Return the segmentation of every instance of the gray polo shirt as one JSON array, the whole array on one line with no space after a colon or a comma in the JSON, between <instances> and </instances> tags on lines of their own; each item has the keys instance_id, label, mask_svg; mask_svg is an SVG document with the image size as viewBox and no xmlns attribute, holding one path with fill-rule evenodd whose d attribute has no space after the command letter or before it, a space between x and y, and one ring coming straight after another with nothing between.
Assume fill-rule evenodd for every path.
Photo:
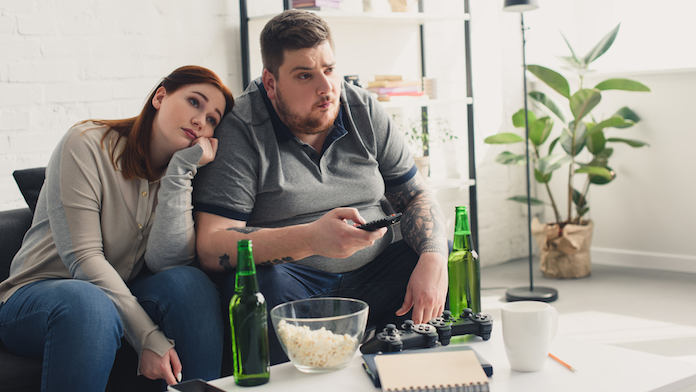
<instances>
[{"instance_id":1,"label":"gray polo shirt","mask_svg":"<svg viewBox=\"0 0 696 392\"><path fill-rule=\"evenodd\" d=\"M384 108L365 90L343 82L339 114L320 153L296 137L279 118L266 94L260 79L256 79L235 102L235 107L223 120L214 133L220 145L215 161L200 169L194 183L194 205L196 210L247 222L247 227L282 227L315 221L332 209L340 207L355 207L367 221L385 217L380 201L385 192L385 187L399 185L411 179L416 172L413 158L407 145ZM364 249L345 259L333 259L314 255L295 262L328 272L339 273L354 270L370 262L393 241L392 229L371 247Z\"/></svg>"}]
</instances>

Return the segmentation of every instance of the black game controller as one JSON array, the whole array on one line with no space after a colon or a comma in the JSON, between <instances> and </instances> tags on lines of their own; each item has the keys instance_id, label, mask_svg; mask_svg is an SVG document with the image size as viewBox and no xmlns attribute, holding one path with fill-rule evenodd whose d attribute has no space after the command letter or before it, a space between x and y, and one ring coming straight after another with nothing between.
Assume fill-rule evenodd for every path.
<instances>
[{"instance_id":1,"label":"black game controller","mask_svg":"<svg viewBox=\"0 0 696 392\"><path fill-rule=\"evenodd\" d=\"M472 334L478 335L484 340L489 340L492 329L492 316L480 313L475 314L469 309L465 309L458 319L453 317L450 311L445 311L442 316L431 320L426 324L415 324L410 320L405 321L400 330L393 324L388 324L384 330L364 343L359 350L364 354L368 354L380 352L395 352L413 348L428 348L436 346L438 341L444 346L449 344L452 336Z\"/></svg>"}]
</instances>

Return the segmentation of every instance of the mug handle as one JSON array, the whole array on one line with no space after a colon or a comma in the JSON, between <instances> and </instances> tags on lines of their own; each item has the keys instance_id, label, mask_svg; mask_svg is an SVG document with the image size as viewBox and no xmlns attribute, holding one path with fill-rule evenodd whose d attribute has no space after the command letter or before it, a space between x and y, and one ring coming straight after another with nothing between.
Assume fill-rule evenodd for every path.
<instances>
[{"instance_id":1,"label":"mug handle","mask_svg":"<svg viewBox=\"0 0 696 392\"><path fill-rule=\"evenodd\" d=\"M549 306L549 310L551 314L551 336L550 341L552 341L555 337L557 331L558 325L558 312L556 308L552 306Z\"/></svg>"}]
</instances>

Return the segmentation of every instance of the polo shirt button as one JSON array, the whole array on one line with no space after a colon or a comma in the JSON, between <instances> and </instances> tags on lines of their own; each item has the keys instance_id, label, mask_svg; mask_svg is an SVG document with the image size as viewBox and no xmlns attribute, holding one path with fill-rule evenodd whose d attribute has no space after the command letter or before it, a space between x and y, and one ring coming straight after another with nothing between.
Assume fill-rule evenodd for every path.
<instances>
[{"instance_id":1,"label":"polo shirt button","mask_svg":"<svg viewBox=\"0 0 696 392\"><path fill-rule=\"evenodd\" d=\"M148 193L147 191L144 191L140 194L144 197L146 197Z\"/></svg>"},{"instance_id":2,"label":"polo shirt button","mask_svg":"<svg viewBox=\"0 0 696 392\"><path fill-rule=\"evenodd\" d=\"M143 236L142 235L138 235L137 239L140 240L144 239L143 238Z\"/></svg>"},{"instance_id":3,"label":"polo shirt button","mask_svg":"<svg viewBox=\"0 0 696 392\"><path fill-rule=\"evenodd\" d=\"M128 267L129 270L132 270L133 268L133 264L129 264Z\"/></svg>"}]
</instances>

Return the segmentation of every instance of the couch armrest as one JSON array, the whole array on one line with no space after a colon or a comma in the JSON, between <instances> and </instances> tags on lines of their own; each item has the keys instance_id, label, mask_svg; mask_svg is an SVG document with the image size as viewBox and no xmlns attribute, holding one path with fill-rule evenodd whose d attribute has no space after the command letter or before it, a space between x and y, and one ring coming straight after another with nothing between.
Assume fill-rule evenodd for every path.
<instances>
[{"instance_id":1,"label":"couch armrest","mask_svg":"<svg viewBox=\"0 0 696 392\"><path fill-rule=\"evenodd\" d=\"M29 208L25 208L13 210L0 211L0 250L0 281L5 280L9 275L9 271L10 265L14 256L21 246L24 235L31 225L33 215Z\"/></svg>"}]
</instances>

